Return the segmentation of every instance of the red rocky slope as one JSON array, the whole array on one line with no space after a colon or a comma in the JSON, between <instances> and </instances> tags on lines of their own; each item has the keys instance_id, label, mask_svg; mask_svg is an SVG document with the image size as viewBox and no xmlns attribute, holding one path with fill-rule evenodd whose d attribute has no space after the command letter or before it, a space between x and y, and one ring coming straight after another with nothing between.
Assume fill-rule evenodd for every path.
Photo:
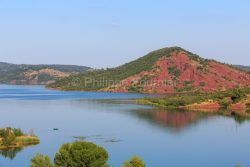
<instances>
[{"instance_id":1,"label":"red rocky slope","mask_svg":"<svg viewBox=\"0 0 250 167\"><path fill-rule=\"evenodd\" d=\"M172 52L171 56L163 56L157 60L151 70L146 71L142 71L135 75L129 77L123 80L121 84L113 85L107 88L101 89L101 91L123 92L136 91L146 93L167 93L186 92L198 90L203 91L209 91L220 90L238 87L250 86L250 74L244 71L241 71L230 66L225 64L210 60L206 60L196 56L190 55L191 53L181 50L183 51L176 51Z\"/></svg>"}]
</instances>

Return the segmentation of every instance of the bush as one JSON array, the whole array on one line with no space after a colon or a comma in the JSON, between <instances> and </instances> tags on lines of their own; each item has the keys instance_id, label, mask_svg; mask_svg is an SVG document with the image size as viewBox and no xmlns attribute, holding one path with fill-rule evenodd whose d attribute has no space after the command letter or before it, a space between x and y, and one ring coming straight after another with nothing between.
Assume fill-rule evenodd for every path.
<instances>
[{"instance_id":1,"label":"bush","mask_svg":"<svg viewBox=\"0 0 250 167\"><path fill-rule=\"evenodd\" d=\"M121 167L146 167L146 166L143 160L136 156L134 156L129 160L124 162L123 166Z\"/></svg>"},{"instance_id":2,"label":"bush","mask_svg":"<svg viewBox=\"0 0 250 167\"><path fill-rule=\"evenodd\" d=\"M11 128L7 128L5 129L1 132L2 134L1 133L2 140L2 144L5 146L9 146L14 142L15 138L16 138L14 133L13 132Z\"/></svg>"},{"instance_id":3,"label":"bush","mask_svg":"<svg viewBox=\"0 0 250 167\"><path fill-rule=\"evenodd\" d=\"M206 86L206 83L205 82L201 82L198 84L202 87Z\"/></svg>"},{"instance_id":4,"label":"bush","mask_svg":"<svg viewBox=\"0 0 250 167\"><path fill-rule=\"evenodd\" d=\"M180 75L181 75L181 71L176 67L169 67L168 70L169 74L172 75L173 79L176 80L177 80Z\"/></svg>"},{"instance_id":5,"label":"bush","mask_svg":"<svg viewBox=\"0 0 250 167\"><path fill-rule=\"evenodd\" d=\"M103 148L92 143L88 142L77 141L71 144L67 143L62 145L59 151L55 156L54 161L57 166L77 167L105 167L109 165L107 165L108 155L107 151Z\"/></svg>"},{"instance_id":6,"label":"bush","mask_svg":"<svg viewBox=\"0 0 250 167\"><path fill-rule=\"evenodd\" d=\"M51 161L49 157L46 155L38 154L33 158L31 159L31 163L30 167L54 167L54 165Z\"/></svg>"},{"instance_id":7,"label":"bush","mask_svg":"<svg viewBox=\"0 0 250 167\"><path fill-rule=\"evenodd\" d=\"M20 128L16 128L18 129L14 128L13 131L13 132L17 138L19 136L24 136L25 135Z\"/></svg>"},{"instance_id":8,"label":"bush","mask_svg":"<svg viewBox=\"0 0 250 167\"><path fill-rule=\"evenodd\" d=\"M231 101L229 98L225 98L221 100L220 103L221 104L223 109L228 109L229 105L230 107Z\"/></svg>"}]
</instances>

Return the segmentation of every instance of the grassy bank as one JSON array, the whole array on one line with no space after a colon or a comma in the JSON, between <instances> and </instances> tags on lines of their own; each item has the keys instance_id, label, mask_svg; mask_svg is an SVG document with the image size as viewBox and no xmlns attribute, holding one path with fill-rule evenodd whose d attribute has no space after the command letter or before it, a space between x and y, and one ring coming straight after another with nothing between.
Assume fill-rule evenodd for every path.
<instances>
[{"instance_id":1,"label":"grassy bank","mask_svg":"<svg viewBox=\"0 0 250 167\"><path fill-rule=\"evenodd\" d=\"M176 95L159 98L150 98L138 99L136 103L146 105L151 105L165 108L170 109L181 109L192 110L212 112L218 112L222 110L234 114L239 114L245 116L250 117L250 88L248 87L246 88L240 88L222 91L212 92L208 92L204 93L198 92L187 94L176 94Z\"/></svg>"},{"instance_id":2,"label":"grassy bank","mask_svg":"<svg viewBox=\"0 0 250 167\"><path fill-rule=\"evenodd\" d=\"M8 127L6 128L0 129L0 149L20 148L30 145L32 145L39 144L40 142L39 138L33 134L29 135L25 134L19 129L17 129Z\"/></svg>"}]
</instances>

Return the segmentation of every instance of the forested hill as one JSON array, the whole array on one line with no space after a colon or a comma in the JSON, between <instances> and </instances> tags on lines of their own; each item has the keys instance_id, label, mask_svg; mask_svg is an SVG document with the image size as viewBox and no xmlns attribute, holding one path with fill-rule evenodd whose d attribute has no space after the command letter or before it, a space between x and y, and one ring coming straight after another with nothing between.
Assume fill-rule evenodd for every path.
<instances>
[{"instance_id":1,"label":"forested hill","mask_svg":"<svg viewBox=\"0 0 250 167\"><path fill-rule=\"evenodd\" d=\"M68 65L34 65L20 64L22 65L16 64L12 64L8 63L0 62L0 83L3 84L35 84L33 85L40 84L48 84L68 76L72 74L84 73L92 68L84 66Z\"/></svg>"},{"instance_id":2,"label":"forested hill","mask_svg":"<svg viewBox=\"0 0 250 167\"><path fill-rule=\"evenodd\" d=\"M250 66L236 65L235 66L235 67L241 69L241 70L250 71Z\"/></svg>"},{"instance_id":3,"label":"forested hill","mask_svg":"<svg viewBox=\"0 0 250 167\"><path fill-rule=\"evenodd\" d=\"M250 86L250 73L230 65L218 62L214 60L208 60L179 47L172 47L168 48L165 48L154 51L138 59L118 67L104 70L97 70L85 73L85 74L72 75L49 85L49 87L57 89L66 90L96 91L119 92L129 92L152 93L169 93L197 91L211 91L228 89L238 87Z\"/></svg>"}]
</instances>

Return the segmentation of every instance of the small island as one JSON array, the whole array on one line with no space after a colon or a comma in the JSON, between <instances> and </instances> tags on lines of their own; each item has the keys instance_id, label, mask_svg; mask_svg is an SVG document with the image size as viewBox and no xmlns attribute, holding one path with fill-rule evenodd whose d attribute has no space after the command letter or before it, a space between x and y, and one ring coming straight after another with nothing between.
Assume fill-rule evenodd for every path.
<instances>
[{"instance_id":1,"label":"small island","mask_svg":"<svg viewBox=\"0 0 250 167\"><path fill-rule=\"evenodd\" d=\"M0 128L0 150L12 149L15 148L21 148L27 146L39 144L40 142L39 138L33 133L33 132L28 135L24 133L21 129L17 128L5 127L7 128Z\"/></svg>"}]
</instances>

